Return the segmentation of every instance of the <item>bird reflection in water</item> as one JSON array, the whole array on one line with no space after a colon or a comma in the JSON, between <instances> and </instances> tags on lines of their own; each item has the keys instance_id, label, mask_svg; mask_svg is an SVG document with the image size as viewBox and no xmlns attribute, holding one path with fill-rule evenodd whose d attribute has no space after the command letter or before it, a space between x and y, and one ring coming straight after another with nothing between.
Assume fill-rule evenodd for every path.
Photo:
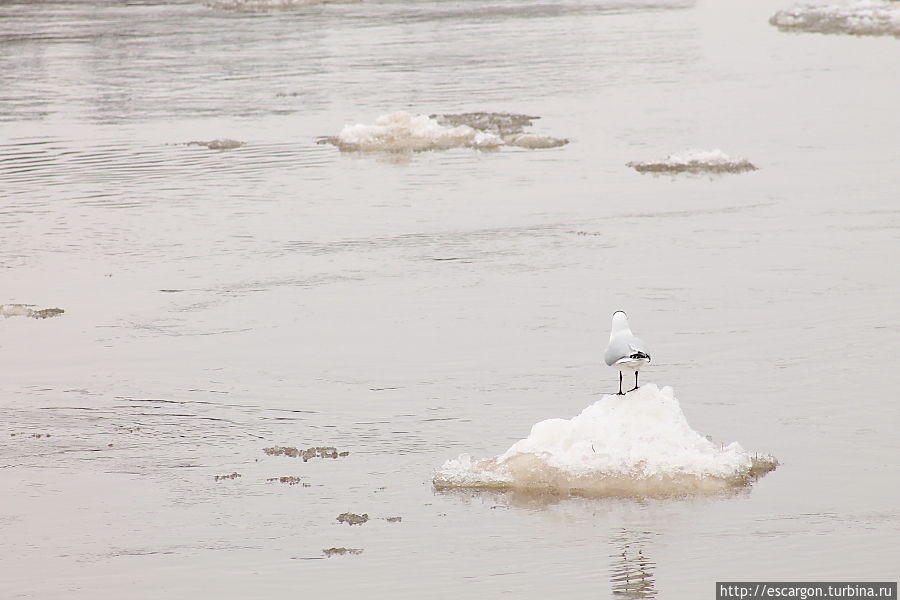
<instances>
[{"instance_id":1,"label":"bird reflection in water","mask_svg":"<svg viewBox=\"0 0 900 600\"><path fill-rule=\"evenodd\" d=\"M658 593L655 586L654 573L656 564L645 555L644 549L654 534L650 532L639 532L623 530L611 536L611 542L615 550L611 557L611 579L613 598L625 600L642 600L656 598Z\"/></svg>"}]
</instances>

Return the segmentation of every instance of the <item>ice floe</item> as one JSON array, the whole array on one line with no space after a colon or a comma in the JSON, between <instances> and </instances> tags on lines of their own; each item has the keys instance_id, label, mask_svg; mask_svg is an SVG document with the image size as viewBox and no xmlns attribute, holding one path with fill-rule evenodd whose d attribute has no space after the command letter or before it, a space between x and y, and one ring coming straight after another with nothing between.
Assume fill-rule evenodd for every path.
<instances>
[{"instance_id":1,"label":"ice floe","mask_svg":"<svg viewBox=\"0 0 900 600\"><path fill-rule=\"evenodd\" d=\"M769 23L784 31L800 31L831 34L870 35L885 35L900 36L900 2L880 0L862 0L856 2L836 4L816 5L809 4L796 6L789 9L778 11L769 19Z\"/></svg>"},{"instance_id":2,"label":"ice floe","mask_svg":"<svg viewBox=\"0 0 900 600\"><path fill-rule=\"evenodd\" d=\"M746 452L737 441L726 445L712 441L691 428L671 387L659 388L652 383L623 396L605 395L572 419L548 419L533 426L528 437L515 443L504 453L492 458L476 459L466 454L447 461L434 473L433 482L436 488L530 491L544 493L593 496L665 496L712 493L745 486L761 475L776 468L778 461L772 456Z\"/></svg>"},{"instance_id":3,"label":"ice floe","mask_svg":"<svg viewBox=\"0 0 900 600\"><path fill-rule=\"evenodd\" d=\"M319 143L329 143L343 151L354 152L379 152L402 153L459 148L469 148L487 150L508 146L514 146L534 149L558 147L567 144L569 140L535 134L523 131L538 117L505 113L488 113L484 112L436 115L416 115L403 111L380 115L373 124L355 124L345 126L337 136L321 138Z\"/></svg>"},{"instance_id":4,"label":"ice floe","mask_svg":"<svg viewBox=\"0 0 900 600\"><path fill-rule=\"evenodd\" d=\"M226 150L238 148L246 144L243 142L227 138L222 139L216 139L208 141L195 141L187 142L186 145L191 146L201 146L213 150Z\"/></svg>"},{"instance_id":5,"label":"ice floe","mask_svg":"<svg viewBox=\"0 0 900 600\"><path fill-rule=\"evenodd\" d=\"M59 316L65 312L62 308L51 308L37 309L34 305L24 304L14 304L4 304L0 305L0 316L6 317L19 316L23 316L38 319L42 319Z\"/></svg>"},{"instance_id":6,"label":"ice floe","mask_svg":"<svg viewBox=\"0 0 900 600\"><path fill-rule=\"evenodd\" d=\"M677 154L670 154L665 159L645 162L634 161L625 164L639 172L662 173L736 173L755 170L758 168L747 159L735 159L730 157L720 149L712 150L690 150Z\"/></svg>"}]
</instances>

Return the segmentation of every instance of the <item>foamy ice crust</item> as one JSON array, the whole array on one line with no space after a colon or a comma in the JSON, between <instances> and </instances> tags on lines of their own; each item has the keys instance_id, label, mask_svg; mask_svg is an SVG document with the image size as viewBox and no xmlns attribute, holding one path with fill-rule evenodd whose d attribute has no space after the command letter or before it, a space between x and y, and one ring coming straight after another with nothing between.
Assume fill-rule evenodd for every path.
<instances>
[{"instance_id":1,"label":"foamy ice crust","mask_svg":"<svg viewBox=\"0 0 900 600\"><path fill-rule=\"evenodd\" d=\"M673 173L687 172L692 173L737 173L758 169L751 162L745 159L734 159L730 157L720 149L712 150L688 150L678 154L671 154L662 160L646 162L629 161L626 165L640 172Z\"/></svg>"},{"instance_id":2,"label":"foamy ice crust","mask_svg":"<svg viewBox=\"0 0 900 600\"><path fill-rule=\"evenodd\" d=\"M693 430L687 422L672 388L648 384L623 396L605 395L572 419L549 419L535 424L528 437L513 444L505 453L492 458L474 459L466 453L444 463L433 475L434 487L528 491L567 495L604 496L666 496L717 492L747 485L779 464L773 456L747 453L737 441L727 445L714 442Z\"/></svg>"},{"instance_id":3,"label":"foamy ice crust","mask_svg":"<svg viewBox=\"0 0 900 600\"><path fill-rule=\"evenodd\" d=\"M869 35L887 35L900 36L900 2L879 0L863 0L856 2L841 4L817 5L802 5L778 12L769 19L769 23L783 30L791 30L832 34Z\"/></svg>"},{"instance_id":4,"label":"foamy ice crust","mask_svg":"<svg viewBox=\"0 0 900 600\"><path fill-rule=\"evenodd\" d=\"M568 140L524 132L538 117L506 113L490 113L484 112L437 115L415 115L402 111L379 116L373 124L355 124L345 126L337 136L321 138L318 143L331 143L342 151L407 153L455 148L496 149L505 146L514 146L534 149L558 147L567 144Z\"/></svg>"}]
</instances>

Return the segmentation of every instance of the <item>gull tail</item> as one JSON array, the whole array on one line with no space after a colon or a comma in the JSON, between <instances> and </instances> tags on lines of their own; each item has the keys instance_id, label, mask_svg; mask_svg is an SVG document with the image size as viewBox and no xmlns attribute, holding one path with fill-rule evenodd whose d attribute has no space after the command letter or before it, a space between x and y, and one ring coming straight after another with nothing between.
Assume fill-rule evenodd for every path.
<instances>
[{"instance_id":1,"label":"gull tail","mask_svg":"<svg viewBox=\"0 0 900 600\"><path fill-rule=\"evenodd\" d=\"M647 359L649 362L651 359L650 355L641 351L637 351L635 352L629 356L629 358L634 359Z\"/></svg>"}]
</instances>

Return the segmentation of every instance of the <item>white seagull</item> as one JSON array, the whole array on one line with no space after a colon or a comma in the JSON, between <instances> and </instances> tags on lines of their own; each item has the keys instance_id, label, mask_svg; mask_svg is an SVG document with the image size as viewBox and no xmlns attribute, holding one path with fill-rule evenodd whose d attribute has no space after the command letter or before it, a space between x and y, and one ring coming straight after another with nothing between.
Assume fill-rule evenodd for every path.
<instances>
[{"instance_id":1,"label":"white seagull","mask_svg":"<svg viewBox=\"0 0 900 600\"><path fill-rule=\"evenodd\" d=\"M610 340L605 355L605 361L607 365L620 371L620 383L618 395L624 395L622 389L623 371L635 372L635 387L628 391L638 390L638 372L643 365L650 362L651 358L643 342L633 334L629 326L625 312L616 310L612 317Z\"/></svg>"}]
</instances>

